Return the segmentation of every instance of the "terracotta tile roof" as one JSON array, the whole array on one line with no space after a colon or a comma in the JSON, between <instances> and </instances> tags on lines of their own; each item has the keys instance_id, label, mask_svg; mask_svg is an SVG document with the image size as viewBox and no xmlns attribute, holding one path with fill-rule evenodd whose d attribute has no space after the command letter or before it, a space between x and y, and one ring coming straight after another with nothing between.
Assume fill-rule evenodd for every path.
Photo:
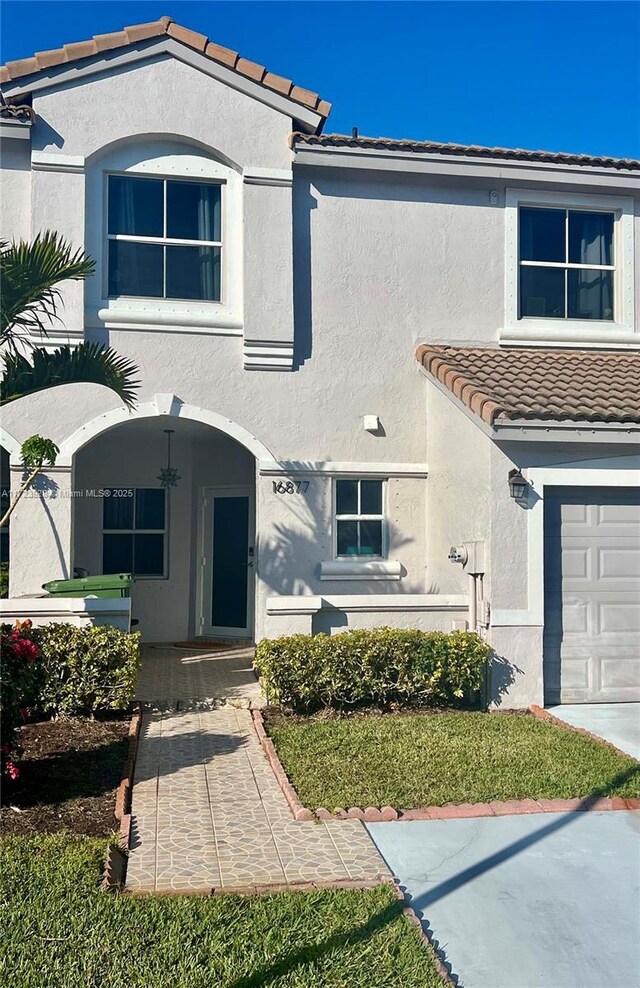
<instances>
[{"instance_id":1,"label":"terracotta tile roof","mask_svg":"<svg viewBox=\"0 0 640 988\"><path fill-rule=\"evenodd\" d=\"M623 352L521 348L457 347L424 345L417 348L416 357L430 375L440 382L478 416L490 425L531 420L545 420L558 422L631 423L640 424L640 353Z\"/></svg>"},{"instance_id":2,"label":"terracotta tile roof","mask_svg":"<svg viewBox=\"0 0 640 988\"><path fill-rule=\"evenodd\" d=\"M620 170L640 170L640 160L629 158L622 159L609 157L559 152L539 151L424 141L384 138L358 137L336 134L310 135L296 132L292 137L292 146L299 144L327 147L382 150L395 152L427 154L535 162L609 168Z\"/></svg>"},{"instance_id":3,"label":"terracotta tile roof","mask_svg":"<svg viewBox=\"0 0 640 988\"><path fill-rule=\"evenodd\" d=\"M314 111L324 118L328 116L332 105L321 98L315 93L296 85L289 80L268 71L264 67L242 57L236 52L212 42L204 35L181 26L169 17L162 17L157 21L126 27L122 31L94 36L88 40L66 44L62 48L37 53L31 57L9 62L0 67L0 82L5 84L40 72L49 68L95 56L103 52L125 47L150 39L167 35L216 62Z\"/></svg>"}]
</instances>

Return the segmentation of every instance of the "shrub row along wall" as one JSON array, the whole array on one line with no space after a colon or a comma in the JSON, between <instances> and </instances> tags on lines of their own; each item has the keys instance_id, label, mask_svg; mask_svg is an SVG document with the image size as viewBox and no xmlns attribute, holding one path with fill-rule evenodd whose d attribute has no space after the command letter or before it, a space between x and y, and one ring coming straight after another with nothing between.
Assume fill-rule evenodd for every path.
<instances>
[{"instance_id":1,"label":"shrub row along wall","mask_svg":"<svg viewBox=\"0 0 640 988\"><path fill-rule=\"evenodd\" d=\"M261 641L256 650L255 666L262 679L264 691L269 700L299 711L309 711L325 707L338 708L367 704L386 706L392 703L449 704L462 700L477 692L483 684L490 648L477 634L459 631L449 633L381 628L373 630L352 630L333 635L296 635Z\"/></svg>"},{"instance_id":2,"label":"shrub row along wall","mask_svg":"<svg viewBox=\"0 0 640 988\"><path fill-rule=\"evenodd\" d=\"M2 653L1 716L2 768L11 775L14 754L18 753L18 728L29 715L67 715L88 714L110 710L126 709L133 697L139 659L139 635L124 632L109 626L77 626L54 623L35 629L28 620L13 626L2 624L0 646Z\"/></svg>"}]
</instances>

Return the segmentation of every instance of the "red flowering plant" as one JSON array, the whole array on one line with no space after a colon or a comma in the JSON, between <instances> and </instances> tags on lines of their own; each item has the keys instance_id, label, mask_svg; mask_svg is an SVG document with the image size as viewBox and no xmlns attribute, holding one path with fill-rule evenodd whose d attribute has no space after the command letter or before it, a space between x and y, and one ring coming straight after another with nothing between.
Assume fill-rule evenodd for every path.
<instances>
[{"instance_id":1,"label":"red flowering plant","mask_svg":"<svg viewBox=\"0 0 640 988\"><path fill-rule=\"evenodd\" d=\"M16 622L16 626L2 625L0 631L0 703L1 707L0 740L1 764L2 773L15 780L20 776L20 770L15 761L21 751L19 743L19 728L28 719L31 707L36 701L42 685L43 673L40 647L34 640L31 620Z\"/></svg>"}]
</instances>

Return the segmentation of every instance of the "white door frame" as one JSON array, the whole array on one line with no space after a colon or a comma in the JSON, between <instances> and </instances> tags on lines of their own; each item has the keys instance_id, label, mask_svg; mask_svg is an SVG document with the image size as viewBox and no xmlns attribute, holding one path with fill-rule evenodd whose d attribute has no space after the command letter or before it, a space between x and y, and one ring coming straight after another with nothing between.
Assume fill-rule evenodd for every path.
<instances>
[{"instance_id":1,"label":"white door frame","mask_svg":"<svg viewBox=\"0 0 640 988\"><path fill-rule=\"evenodd\" d=\"M254 638L256 549L255 544L255 488L250 486L231 485L213 485L199 487L198 553L197 568L197 597L196 634L200 635L223 638ZM211 605L211 594L207 592L211 585L213 554L206 542L209 528L207 514L211 509L214 497L247 496L249 506L248 535L247 551L253 547L253 558L248 560L247 575L247 624L245 628L217 628L208 623Z\"/></svg>"}]
</instances>

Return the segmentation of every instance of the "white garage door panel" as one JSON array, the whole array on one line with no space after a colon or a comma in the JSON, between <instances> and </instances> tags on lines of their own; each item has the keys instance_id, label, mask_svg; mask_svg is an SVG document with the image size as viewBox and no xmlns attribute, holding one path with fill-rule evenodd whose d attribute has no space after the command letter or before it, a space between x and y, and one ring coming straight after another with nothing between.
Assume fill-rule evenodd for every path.
<instances>
[{"instance_id":1,"label":"white garage door panel","mask_svg":"<svg viewBox=\"0 0 640 988\"><path fill-rule=\"evenodd\" d=\"M640 700L640 491L633 489L599 488L545 488L545 631L544 636L545 698L548 703Z\"/></svg>"}]
</instances>

